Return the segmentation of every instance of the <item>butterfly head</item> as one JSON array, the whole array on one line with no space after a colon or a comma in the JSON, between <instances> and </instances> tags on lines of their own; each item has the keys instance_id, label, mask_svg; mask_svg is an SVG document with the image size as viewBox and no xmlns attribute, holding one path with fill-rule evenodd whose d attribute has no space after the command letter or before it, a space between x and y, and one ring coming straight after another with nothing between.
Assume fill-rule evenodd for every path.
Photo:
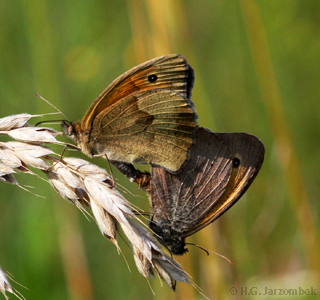
<instances>
[{"instance_id":1,"label":"butterfly head","mask_svg":"<svg viewBox=\"0 0 320 300\"><path fill-rule=\"evenodd\" d=\"M162 224L155 221L151 220L149 224L150 229L154 232L155 235L159 242L163 245L174 255L182 255L189 251L188 250L185 246L185 238L180 235L182 234L173 229L172 229L170 225Z\"/></svg>"},{"instance_id":2,"label":"butterfly head","mask_svg":"<svg viewBox=\"0 0 320 300\"><path fill-rule=\"evenodd\" d=\"M64 134L73 139L75 139L76 135L76 131L75 126L76 128L76 123L64 120L61 125L62 129L62 130L64 133Z\"/></svg>"},{"instance_id":3,"label":"butterfly head","mask_svg":"<svg viewBox=\"0 0 320 300\"><path fill-rule=\"evenodd\" d=\"M95 150L91 145L90 140L90 134L89 130L82 130L80 122L75 122L63 121L62 124L62 130L66 135L75 141L82 152L91 157L97 154Z\"/></svg>"}]
</instances>

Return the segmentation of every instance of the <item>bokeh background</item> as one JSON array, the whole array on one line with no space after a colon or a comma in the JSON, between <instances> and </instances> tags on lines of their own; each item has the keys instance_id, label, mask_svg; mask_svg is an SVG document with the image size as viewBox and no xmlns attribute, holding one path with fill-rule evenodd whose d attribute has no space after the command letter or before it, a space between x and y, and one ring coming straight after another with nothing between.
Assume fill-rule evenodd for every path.
<instances>
[{"instance_id":1,"label":"bokeh background","mask_svg":"<svg viewBox=\"0 0 320 300\"><path fill-rule=\"evenodd\" d=\"M0 0L0 117L26 112L32 114L48 113L55 111L33 94L38 93L58 107L72 120L81 119L92 101L115 78L130 68L151 58L170 53L181 53L195 69L196 79L192 98L199 116L199 124L218 132L246 132L256 135L264 142L266 149L265 162L258 176L244 197L229 211L218 220L188 240L228 257L234 265L213 254L209 256L197 248L189 246L189 254L177 259L207 296L216 299L276 299L279 292L263 296L265 289L296 289L298 294L285 299L314 299L318 296L299 295L298 291L314 288L320 293L319 275L320 267L319 233L320 183L320 104L320 2L316 0L263 1L251 0L216 1L212 0L177 0L173 1L131 0L124 1L54 0ZM122 241L121 246L131 270L112 244L102 237L95 223L86 219L77 209L58 196L48 184L30 175L16 175L21 184L34 187L33 192L47 197L42 199L9 184L1 183L0 202L0 266L14 276L15 280L29 289L11 283L28 299L73 299L205 299L191 286L179 282L175 293L157 279L148 282L136 269L129 247ZM119 173L115 173L119 183L128 188L135 196L124 194L128 199L147 211L151 210L144 194ZM106 166L102 159L93 159L95 163ZM248 295L250 291L256 291L258 295Z\"/></svg>"}]
</instances>

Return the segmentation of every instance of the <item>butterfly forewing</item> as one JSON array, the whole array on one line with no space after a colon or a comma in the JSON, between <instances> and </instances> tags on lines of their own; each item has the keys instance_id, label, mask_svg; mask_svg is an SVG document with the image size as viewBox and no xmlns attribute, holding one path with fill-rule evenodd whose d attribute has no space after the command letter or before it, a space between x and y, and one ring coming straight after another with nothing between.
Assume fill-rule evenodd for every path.
<instances>
[{"instance_id":1,"label":"butterfly forewing","mask_svg":"<svg viewBox=\"0 0 320 300\"><path fill-rule=\"evenodd\" d=\"M130 164L135 163L147 163L161 166L173 173L178 171L188 156L188 150L193 142L197 116L194 110L192 101L190 100L194 77L194 73L191 67L181 55L173 54L153 59L130 70L118 78L108 86L92 104L83 118L81 122L72 122L63 125L63 131L77 142L79 148L86 154L90 156L105 156L123 173L131 178L135 178L139 172Z\"/></svg>"},{"instance_id":2,"label":"butterfly forewing","mask_svg":"<svg viewBox=\"0 0 320 300\"><path fill-rule=\"evenodd\" d=\"M84 130L90 127L95 117L102 111L123 98L138 91L154 89L158 88L171 90L181 94L182 97L186 99L190 99L194 80L194 76L193 69L187 63L183 56L177 54L173 54L156 58L139 65L123 74L111 83L97 98L92 104L85 115L81 122L81 127Z\"/></svg>"},{"instance_id":3,"label":"butterfly forewing","mask_svg":"<svg viewBox=\"0 0 320 300\"><path fill-rule=\"evenodd\" d=\"M109 150L103 152L116 161L144 163L151 163L155 165L160 165L170 170L176 171L183 163L187 157L187 152L193 141L192 133L196 126L194 111L191 105L179 94L173 91L160 89L140 91L132 94L119 101L103 111L95 118L93 125L92 135L96 137L94 142L97 148L95 152L102 152L104 147Z\"/></svg>"},{"instance_id":4,"label":"butterfly forewing","mask_svg":"<svg viewBox=\"0 0 320 300\"><path fill-rule=\"evenodd\" d=\"M153 211L152 222L176 232L181 236L187 236L202 220L206 218L208 213L215 205L215 203L224 193L231 175L232 169L232 156L230 147L216 135L200 127L196 132L195 143L190 150L190 158L182 167L177 175L173 175L160 168L152 168L151 196Z\"/></svg>"}]
</instances>

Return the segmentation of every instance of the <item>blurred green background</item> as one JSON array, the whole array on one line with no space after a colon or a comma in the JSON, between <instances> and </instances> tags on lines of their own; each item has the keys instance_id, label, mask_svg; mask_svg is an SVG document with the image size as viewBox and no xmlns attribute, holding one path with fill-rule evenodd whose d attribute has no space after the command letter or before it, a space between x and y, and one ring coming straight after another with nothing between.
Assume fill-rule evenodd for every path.
<instances>
[{"instance_id":1,"label":"blurred green background","mask_svg":"<svg viewBox=\"0 0 320 300\"><path fill-rule=\"evenodd\" d=\"M264 296L265 289L316 289L320 293L319 275L320 265L319 233L320 183L319 169L320 161L320 71L320 4L319 0L263 1L250 0L228 1L198 0L153 1L144 0L111 1L1 0L0 5L0 117L26 112L32 114L53 112L53 109L33 95L37 92L58 107L72 120L81 119L92 101L115 78L130 68L151 58L170 53L181 53L195 69L196 79L192 98L199 116L199 124L215 131L242 131L256 135L264 142L266 149L265 161L260 173L244 197L229 211L218 220L188 240L228 257L234 265L213 254L209 256L195 247L189 247L190 253L177 259L209 298L220 299L278 299L279 292ZM103 238L94 222L90 222L74 207L58 196L49 185L33 176L24 174L16 176L20 184L34 186L33 192L47 197L40 198L8 184L1 183L0 220L0 266L14 276L15 280L29 289L13 284L27 299L204 299L192 286L178 283L176 294L157 279L150 281L154 295L144 277L137 272L129 247L123 242L119 242L129 264L131 272L112 244ZM118 181L136 195L124 197L149 212L149 204L144 194L117 172ZM317 297L297 295L285 299L314 299ZM101 158L92 161L106 168L106 163ZM251 291L257 291L258 295L247 295Z\"/></svg>"}]
</instances>

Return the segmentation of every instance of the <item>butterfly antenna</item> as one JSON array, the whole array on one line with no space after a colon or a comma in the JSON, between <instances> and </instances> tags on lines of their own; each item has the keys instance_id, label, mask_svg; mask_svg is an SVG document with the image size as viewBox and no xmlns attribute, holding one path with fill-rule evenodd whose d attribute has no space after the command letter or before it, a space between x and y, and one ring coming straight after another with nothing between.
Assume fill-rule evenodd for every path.
<instances>
[{"instance_id":1,"label":"butterfly antenna","mask_svg":"<svg viewBox=\"0 0 320 300\"><path fill-rule=\"evenodd\" d=\"M56 120L49 120L41 121L35 124L35 126L37 126L41 124L47 123L60 122L67 122L71 123L67 120L58 119Z\"/></svg>"},{"instance_id":2,"label":"butterfly antenna","mask_svg":"<svg viewBox=\"0 0 320 300\"><path fill-rule=\"evenodd\" d=\"M209 251L210 252L219 256L224 259L232 265L233 265L233 262L231 260L224 256L218 253L211 250L209 250L199 245L191 243L186 243L186 245L192 245L197 247L201 249L207 253L207 255L209 255Z\"/></svg>"},{"instance_id":3,"label":"butterfly antenna","mask_svg":"<svg viewBox=\"0 0 320 300\"><path fill-rule=\"evenodd\" d=\"M224 256L220 254L213 251L209 251L219 256L224 259L232 265L233 265L233 262L231 260Z\"/></svg>"},{"instance_id":4,"label":"butterfly antenna","mask_svg":"<svg viewBox=\"0 0 320 300\"><path fill-rule=\"evenodd\" d=\"M206 252L206 253L209 257L209 251L205 248L199 245L192 243L186 243L186 245L192 245L197 247L205 252Z\"/></svg>"},{"instance_id":5,"label":"butterfly antenna","mask_svg":"<svg viewBox=\"0 0 320 300\"><path fill-rule=\"evenodd\" d=\"M60 113L70 122L69 118L60 110L55 106L43 97L41 95L37 94L34 95L38 97L41 99L51 106L52 107L57 111Z\"/></svg>"}]
</instances>

